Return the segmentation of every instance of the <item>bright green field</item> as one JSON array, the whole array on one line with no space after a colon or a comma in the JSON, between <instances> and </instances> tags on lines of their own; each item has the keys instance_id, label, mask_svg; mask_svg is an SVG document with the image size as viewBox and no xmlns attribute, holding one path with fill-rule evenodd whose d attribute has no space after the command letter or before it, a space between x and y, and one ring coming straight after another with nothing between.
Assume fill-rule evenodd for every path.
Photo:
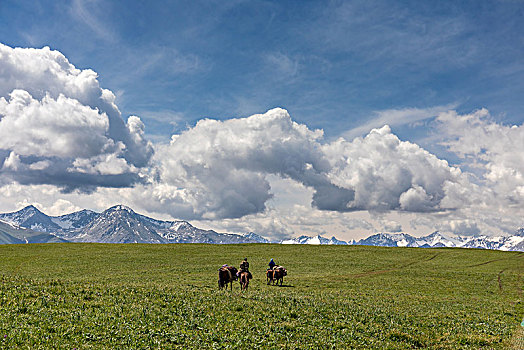
<instances>
[{"instance_id":1,"label":"bright green field","mask_svg":"<svg viewBox=\"0 0 524 350\"><path fill-rule=\"evenodd\" d=\"M248 245L200 245L34 244L34 245L0 245L0 348L62 348L66 349L103 348L184 348L242 349L263 348L316 349L377 348L494 349L519 348L522 344L524 305L522 290L524 285L524 253L458 249L421 249L350 246ZM217 290L217 269L224 263L238 265L244 256L248 256L254 277L247 292L241 293L237 283L232 291ZM289 270L283 287L266 286L265 267L271 257Z\"/></svg>"}]
</instances>

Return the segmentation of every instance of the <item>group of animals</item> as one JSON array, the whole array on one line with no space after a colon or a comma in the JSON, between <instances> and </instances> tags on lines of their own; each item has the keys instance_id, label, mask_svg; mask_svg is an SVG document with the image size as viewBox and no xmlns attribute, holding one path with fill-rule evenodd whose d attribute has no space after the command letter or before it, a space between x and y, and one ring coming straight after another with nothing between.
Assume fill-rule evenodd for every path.
<instances>
[{"instance_id":1,"label":"group of animals","mask_svg":"<svg viewBox=\"0 0 524 350\"><path fill-rule=\"evenodd\" d=\"M239 279L241 290L247 290L249 283L249 281L252 277L251 273L242 268L242 265L240 272L236 267L225 264L218 271L218 283L219 289L226 288L226 290L229 283L230 287L230 290L232 290L233 282ZM287 276L287 270L282 266L276 266L267 269L266 274L266 280L268 285L272 283L274 285L275 284L282 286L283 282L284 276Z\"/></svg>"}]
</instances>

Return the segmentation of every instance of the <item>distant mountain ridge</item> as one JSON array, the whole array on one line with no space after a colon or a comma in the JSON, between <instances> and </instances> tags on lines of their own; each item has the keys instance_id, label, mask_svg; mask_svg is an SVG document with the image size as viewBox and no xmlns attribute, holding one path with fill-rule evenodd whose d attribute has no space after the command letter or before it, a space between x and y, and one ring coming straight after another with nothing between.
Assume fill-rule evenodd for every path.
<instances>
[{"instance_id":1,"label":"distant mountain ridge","mask_svg":"<svg viewBox=\"0 0 524 350\"><path fill-rule=\"evenodd\" d=\"M134 212L131 208L121 205L114 206L101 213L88 210L83 210L60 216L49 216L43 213L34 206L30 205L16 212L0 214L0 220L16 231L28 230L37 231L65 242L130 243L206 243L221 244L244 243L269 243L266 239L252 232L245 235L219 233L212 230L203 230L195 227L186 221L167 221L157 220ZM0 238L0 243L27 243L19 240L20 232L17 236L6 232L4 236Z\"/></svg>"},{"instance_id":2,"label":"distant mountain ridge","mask_svg":"<svg viewBox=\"0 0 524 350\"><path fill-rule=\"evenodd\" d=\"M514 235L493 237L483 236L467 236L451 237L444 235L437 231L427 236L417 238L405 233L379 233L360 240L347 242L338 240L333 236L330 240L319 235L311 237L307 236L302 236L292 239L281 241L282 244L305 244L322 245L326 244L353 245L388 246L389 247L413 247L428 248L449 247L470 248L489 249L509 251L524 251L524 229L520 228Z\"/></svg>"},{"instance_id":3,"label":"distant mountain ridge","mask_svg":"<svg viewBox=\"0 0 524 350\"><path fill-rule=\"evenodd\" d=\"M301 244L324 245L345 245L352 244L345 241L338 240L334 236L329 239L318 235L312 237L303 235L296 238L281 241L280 244Z\"/></svg>"},{"instance_id":4,"label":"distant mountain ridge","mask_svg":"<svg viewBox=\"0 0 524 350\"><path fill-rule=\"evenodd\" d=\"M333 237L329 238L321 236L302 236L277 242L272 242L256 233L250 232L242 235L216 232L197 228L184 220L164 221L155 219L136 213L130 208L123 205L116 205L100 213L85 209L72 213L59 216L48 216L32 205L18 211L9 213L0 213L0 244L66 242L129 243L203 243L220 244L253 243L307 244L318 245L364 245L398 247L418 247L425 248L448 247L475 248L515 251L524 251L524 228L519 229L514 235L494 237L482 236L464 236L452 237L435 232L423 237L414 237L406 233L378 233L358 241L352 240L348 242Z\"/></svg>"}]
</instances>

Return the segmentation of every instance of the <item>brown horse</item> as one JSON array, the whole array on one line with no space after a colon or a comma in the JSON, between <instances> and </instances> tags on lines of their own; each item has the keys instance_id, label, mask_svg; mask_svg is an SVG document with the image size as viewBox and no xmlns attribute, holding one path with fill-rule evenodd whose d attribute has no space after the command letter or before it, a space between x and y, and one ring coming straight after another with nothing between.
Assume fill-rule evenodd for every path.
<instances>
[{"instance_id":1,"label":"brown horse","mask_svg":"<svg viewBox=\"0 0 524 350\"><path fill-rule=\"evenodd\" d=\"M237 280L237 278L236 274L238 270L235 267L231 266L224 266L219 269L218 272L219 277L218 282L219 289L221 289L225 287L227 290L227 285L229 282L230 286L230 290L232 290L233 281Z\"/></svg>"},{"instance_id":2,"label":"brown horse","mask_svg":"<svg viewBox=\"0 0 524 350\"><path fill-rule=\"evenodd\" d=\"M266 277L267 285L269 285L273 280L273 276L274 270L270 269L269 268L266 272Z\"/></svg>"},{"instance_id":3,"label":"brown horse","mask_svg":"<svg viewBox=\"0 0 524 350\"><path fill-rule=\"evenodd\" d=\"M243 271L243 272L240 273L240 282L241 290L247 290L248 288L250 278L251 278L248 272Z\"/></svg>"},{"instance_id":4,"label":"brown horse","mask_svg":"<svg viewBox=\"0 0 524 350\"><path fill-rule=\"evenodd\" d=\"M276 282L277 286L280 281L280 286L282 286L283 282L283 277L287 275L287 271L285 268L281 266L277 266L272 270L267 270L266 277L267 275L267 283L268 285L272 282L274 285L276 280Z\"/></svg>"}]
</instances>

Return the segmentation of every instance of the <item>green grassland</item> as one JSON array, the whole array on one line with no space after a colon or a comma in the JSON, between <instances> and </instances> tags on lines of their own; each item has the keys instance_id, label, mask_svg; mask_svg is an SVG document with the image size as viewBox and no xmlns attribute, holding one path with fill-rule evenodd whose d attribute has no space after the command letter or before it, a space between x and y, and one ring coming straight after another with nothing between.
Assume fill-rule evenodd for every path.
<instances>
[{"instance_id":1,"label":"green grassland","mask_svg":"<svg viewBox=\"0 0 524 350\"><path fill-rule=\"evenodd\" d=\"M238 245L175 244L171 245L111 244L30 244L32 245L0 245L0 348L54 348L75 349L121 348L270 349L423 348L446 349L495 349L518 348L522 343L524 308L522 290L524 282L524 253L469 249L423 249L352 246ZM238 265L244 256L248 256L254 278L244 293L236 282L232 291L217 290L217 269L224 263ZM265 267L271 256L290 272L282 287L266 286Z\"/></svg>"}]
</instances>

